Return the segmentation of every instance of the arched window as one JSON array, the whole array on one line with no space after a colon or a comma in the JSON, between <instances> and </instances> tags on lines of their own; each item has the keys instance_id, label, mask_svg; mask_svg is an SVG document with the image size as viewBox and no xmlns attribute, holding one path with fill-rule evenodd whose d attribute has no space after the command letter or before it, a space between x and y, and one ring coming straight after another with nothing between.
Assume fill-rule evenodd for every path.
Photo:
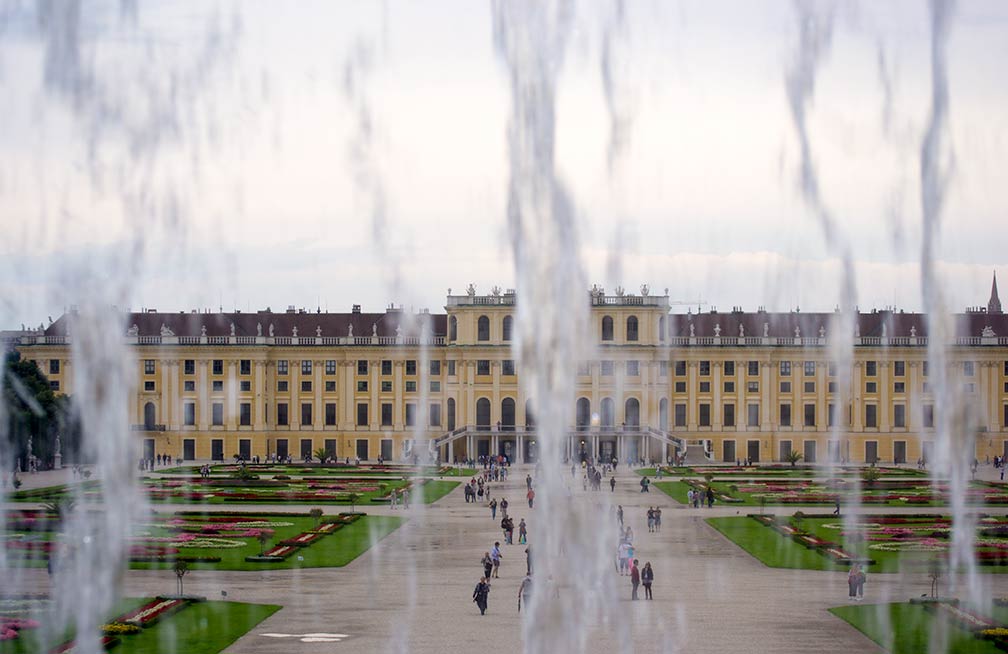
<instances>
[{"instance_id":1,"label":"arched window","mask_svg":"<svg viewBox=\"0 0 1008 654\"><path fill-rule=\"evenodd\" d=\"M502 341L510 341L512 337L513 320L512 316L509 315L504 317L502 324Z\"/></svg>"},{"instance_id":2,"label":"arched window","mask_svg":"<svg viewBox=\"0 0 1008 654\"><path fill-rule=\"evenodd\" d=\"M611 398L603 398L601 402L601 412L600 419L602 427L611 429L614 425L615 418L614 403Z\"/></svg>"},{"instance_id":3,"label":"arched window","mask_svg":"<svg viewBox=\"0 0 1008 654\"><path fill-rule=\"evenodd\" d=\"M457 319L454 315L449 318L449 341L453 341L457 340Z\"/></svg>"},{"instance_id":4,"label":"arched window","mask_svg":"<svg viewBox=\"0 0 1008 654\"><path fill-rule=\"evenodd\" d=\"M638 325L638 319L634 316L627 317L626 328L626 334L627 341L638 341L639 336Z\"/></svg>"},{"instance_id":5,"label":"arched window","mask_svg":"<svg viewBox=\"0 0 1008 654\"><path fill-rule=\"evenodd\" d=\"M525 424L526 430L530 431L535 429L535 420L534 415L532 410L531 399L526 401L525 410Z\"/></svg>"},{"instance_id":6,"label":"arched window","mask_svg":"<svg viewBox=\"0 0 1008 654\"><path fill-rule=\"evenodd\" d=\"M659 429L663 431L668 431L668 401L665 397L660 400L659 413Z\"/></svg>"},{"instance_id":7,"label":"arched window","mask_svg":"<svg viewBox=\"0 0 1008 654\"><path fill-rule=\"evenodd\" d=\"M576 427L578 431L587 431L590 425L591 418L590 399L583 397L577 400L576 407Z\"/></svg>"},{"instance_id":8,"label":"arched window","mask_svg":"<svg viewBox=\"0 0 1008 654\"><path fill-rule=\"evenodd\" d=\"M144 427L149 430L153 429L156 423L156 410L154 402L147 402L144 406Z\"/></svg>"},{"instance_id":9,"label":"arched window","mask_svg":"<svg viewBox=\"0 0 1008 654\"><path fill-rule=\"evenodd\" d=\"M501 431L515 431L515 403L514 399L507 397L502 400L501 405Z\"/></svg>"},{"instance_id":10,"label":"arched window","mask_svg":"<svg viewBox=\"0 0 1008 654\"><path fill-rule=\"evenodd\" d=\"M453 431L456 427L456 407L454 398L448 398L447 403L447 427L448 431Z\"/></svg>"},{"instance_id":11,"label":"arched window","mask_svg":"<svg viewBox=\"0 0 1008 654\"><path fill-rule=\"evenodd\" d=\"M477 428L489 428L491 424L491 408L490 399L483 397L485 398L479 398L476 403L476 424Z\"/></svg>"},{"instance_id":12,"label":"arched window","mask_svg":"<svg viewBox=\"0 0 1008 654\"><path fill-rule=\"evenodd\" d=\"M666 340L666 317L663 316L659 318L658 328L659 340L663 342Z\"/></svg>"},{"instance_id":13,"label":"arched window","mask_svg":"<svg viewBox=\"0 0 1008 654\"><path fill-rule=\"evenodd\" d=\"M477 341L490 341L490 322L488 316L481 316L478 318L477 331Z\"/></svg>"},{"instance_id":14,"label":"arched window","mask_svg":"<svg viewBox=\"0 0 1008 654\"><path fill-rule=\"evenodd\" d=\"M602 328L601 341L610 341L614 340L613 335L613 320L611 316L604 316L602 320Z\"/></svg>"},{"instance_id":15,"label":"arched window","mask_svg":"<svg viewBox=\"0 0 1008 654\"><path fill-rule=\"evenodd\" d=\"M639 427L640 423L640 410L639 401L635 398L632 397L627 399L625 405L625 416L624 424L629 427Z\"/></svg>"}]
</instances>

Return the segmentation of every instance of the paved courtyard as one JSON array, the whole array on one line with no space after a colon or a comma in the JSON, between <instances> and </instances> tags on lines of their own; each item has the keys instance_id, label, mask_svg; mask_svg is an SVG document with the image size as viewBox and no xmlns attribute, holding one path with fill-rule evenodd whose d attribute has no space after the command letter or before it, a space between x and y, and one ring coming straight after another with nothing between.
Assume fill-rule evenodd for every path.
<instances>
[{"instance_id":1,"label":"paved courtyard","mask_svg":"<svg viewBox=\"0 0 1008 654\"><path fill-rule=\"evenodd\" d=\"M487 616L481 616L470 597L481 572L480 557L501 535L486 506L464 503L462 485L430 507L413 507L410 521L344 568L252 572L192 572L186 579L186 591L218 599L224 590L230 600L282 604L283 608L230 647L226 652L415 652L476 651L490 646L499 651L522 651L522 630L515 597L525 569L523 545L505 546L500 580L494 579ZM746 512L746 508L686 509L659 491L639 493L638 476L621 469L615 493L573 490L576 510L597 511L601 501L606 513L597 520L609 537L608 502L623 504L626 523L634 528L638 559L651 562L656 574L653 602L630 600L629 578L621 578L617 615L593 627L588 642L594 652L845 652L877 652L878 646L826 610L847 602L846 573L771 569L742 551L705 523L702 518ZM869 576L865 602L900 601L928 592L930 583L924 574ZM516 466L507 484L497 484L493 495L510 497L514 519L527 518L533 543L538 510L529 510L523 499L526 469ZM174 578L169 571L128 571L124 591L128 595L167 593L174 589ZM663 508L662 533L647 533L645 511L655 504ZM1008 575L983 575L995 597L1008 594ZM22 580L37 591L48 586L45 569L27 570ZM388 507L367 507L370 514L391 513ZM260 510L264 507L221 507L228 510ZM618 637L617 620L629 627ZM161 505L156 510L169 511L177 507ZM329 514L346 508L329 506ZM337 634L330 638L305 634Z\"/></svg>"}]
</instances>

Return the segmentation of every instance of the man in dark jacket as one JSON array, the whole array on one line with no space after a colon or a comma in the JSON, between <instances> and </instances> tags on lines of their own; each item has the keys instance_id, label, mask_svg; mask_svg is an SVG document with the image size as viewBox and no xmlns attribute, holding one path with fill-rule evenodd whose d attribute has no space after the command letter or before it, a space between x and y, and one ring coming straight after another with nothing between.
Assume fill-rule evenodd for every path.
<instances>
[{"instance_id":1,"label":"man in dark jacket","mask_svg":"<svg viewBox=\"0 0 1008 654\"><path fill-rule=\"evenodd\" d=\"M488 605L488 597L490 586L486 577L482 577L476 586L473 595L473 602L476 603L482 615L484 615Z\"/></svg>"},{"instance_id":2,"label":"man in dark jacket","mask_svg":"<svg viewBox=\"0 0 1008 654\"><path fill-rule=\"evenodd\" d=\"M640 582L640 572L638 566L638 559L633 559L630 572L632 587L632 600L638 600L638 590Z\"/></svg>"}]
</instances>

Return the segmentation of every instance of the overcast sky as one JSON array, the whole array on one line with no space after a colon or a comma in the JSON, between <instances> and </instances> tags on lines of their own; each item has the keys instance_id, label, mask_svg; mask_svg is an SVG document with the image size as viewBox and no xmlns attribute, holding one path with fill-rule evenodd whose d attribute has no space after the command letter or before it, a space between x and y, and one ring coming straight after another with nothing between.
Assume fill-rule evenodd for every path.
<instances>
[{"instance_id":1,"label":"overcast sky","mask_svg":"<svg viewBox=\"0 0 1008 654\"><path fill-rule=\"evenodd\" d=\"M133 308L254 310L292 305L346 312L354 302L379 311L390 302L441 311L448 288L514 286L506 227L508 82L494 47L490 4L470 1L361 3L259 1L136 3L126 0L56 4L40 17L43 3L0 0L0 326L37 325L103 283L122 285L117 297ZM677 300L702 300L719 308L830 310L839 300L840 263L798 193L798 144L785 93L784 77L796 54L797 22L791 2L628 2L624 24L613 21L615 4L600 1L580 3L558 85L556 162L579 210L581 256L589 278L610 290L619 284L636 291L643 282ZM912 311L921 307L919 152L930 104L930 26L925 2L843 3L833 8L833 38L819 72L810 115L810 140L824 200L855 252L858 301L862 309L895 305ZM948 40L950 179L941 235L940 272L953 308L986 303L992 270L998 269L1008 290L1008 89L1008 3L959 2ZM601 51L609 33L616 115L626 127L623 145L609 166L612 117L603 92ZM374 225L368 188L384 189L384 224Z\"/></svg>"}]
</instances>

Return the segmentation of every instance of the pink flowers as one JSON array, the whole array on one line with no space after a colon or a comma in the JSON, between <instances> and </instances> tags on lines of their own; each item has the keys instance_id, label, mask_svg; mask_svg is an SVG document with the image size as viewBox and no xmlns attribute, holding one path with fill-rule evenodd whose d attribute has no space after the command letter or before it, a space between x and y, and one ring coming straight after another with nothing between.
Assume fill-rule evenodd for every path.
<instances>
[{"instance_id":1,"label":"pink flowers","mask_svg":"<svg viewBox=\"0 0 1008 654\"><path fill-rule=\"evenodd\" d=\"M39 622L29 619L14 618L10 619L4 619L0 620L0 641L12 640L18 637L20 631L24 629L31 629L40 627Z\"/></svg>"}]
</instances>

